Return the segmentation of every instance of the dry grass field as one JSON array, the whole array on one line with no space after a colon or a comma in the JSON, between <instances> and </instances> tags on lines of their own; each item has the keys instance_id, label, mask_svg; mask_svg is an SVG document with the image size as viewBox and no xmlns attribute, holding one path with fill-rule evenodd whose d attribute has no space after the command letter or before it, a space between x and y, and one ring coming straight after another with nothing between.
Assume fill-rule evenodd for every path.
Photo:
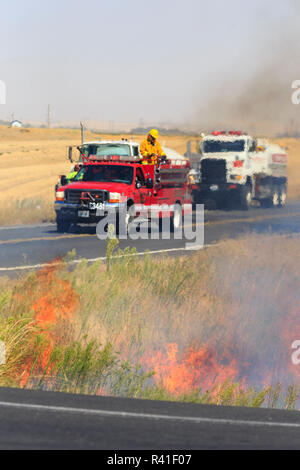
<instances>
[{"instance_id":1,"label":"dry grass field","mask_svg":"<svg viewBox=\"0 0 300 470\"><path fill-rule=\"evenodd\" d=\"M41 222L54 219L53 203L54 193L54 187L59 175L67 173L70 169L70 164L66 158L66 146L80 144L80 131L67 129L12 129L0 125L0 151L2 191L1 193L2 203L0 210L0 225ZM284 142L289 150L289 198L294 199L300 197L300 140L294 139L285 139ZM185 152L187 137L174 137L162 136L161 142L167 146L181 153ZM118 138L119 136L100 135L100 133L86 132L86 140L96 140L100 138ZM134 140L141 141L143 136L132 136Z\"/></svg>"}]
</instances>

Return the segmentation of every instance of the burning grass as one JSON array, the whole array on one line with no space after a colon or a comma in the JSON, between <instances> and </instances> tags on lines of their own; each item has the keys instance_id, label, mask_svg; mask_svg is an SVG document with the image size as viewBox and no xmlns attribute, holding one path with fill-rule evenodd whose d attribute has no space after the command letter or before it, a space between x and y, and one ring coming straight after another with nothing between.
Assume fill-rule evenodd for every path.
<instances>
[{"instance_id":1,"label":"burning grass","mask_svg":"<svg viewBox=\"0 0 300 470\"><path fill-rule=\"evenodd\" d=\"M254 234L246 238L223 242L220 246L181 258L139 258L127 250L114 258L112 251L117 254L117 240L110 241L108 251L110 255L108 264L100 262L89 265L84 261L71 273L66 263L56 264L16 282L8 281L3 284L0 300L1 311L0 338L10 342L7 365L0 367L0 384L75 392L246 406L266 406L291 408L299 404L297 387L300 383L300 367L293 364L291 359L293 342L300 339L299 237L277 237ZM20 348L15 347L15 336L20 342Z\"/></svg>"}]
</instances>

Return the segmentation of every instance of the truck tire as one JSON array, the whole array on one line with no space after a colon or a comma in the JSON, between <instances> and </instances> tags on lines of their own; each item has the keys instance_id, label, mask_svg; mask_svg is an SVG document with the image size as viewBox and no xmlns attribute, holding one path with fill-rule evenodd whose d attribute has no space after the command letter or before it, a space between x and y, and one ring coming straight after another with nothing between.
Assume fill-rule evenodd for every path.
<instances>
[{"instance_id":1,"label":"truck tire","mask_svg":"<svg viewBox=\"0 0 300 470\"><path fill-rule=\"evenodd\" d=\"M287 191L286 184L285 186L284 184L280 186L279 191L279 207L282 208L286 206L287 196Z\"/></svg>"},{"instance_id":2,"label":"truck tire","mask_svg":"<svg viewBox=\"0 0 300 470\"><path fill-rule=\"evenodd\" d=\"M68 232L70 228L71 224L70 222L61 220L57 220L57 232L62 233Z\"/></svg>"},{"instance_id":3,"label":"truck tire","mask_svg":"<svg viewBox=\"0 0 300 470\"><path fill-rule=\"evenodd\" d=\"M263 199L261 202L261 206L264 208L274 208L279 207L280 203L280 191L279 187L276 186L273 188L272 195L270 198Z\"/></svg>"},{"instance_id":4,"label":"truck tire","mask_svg":"<svg viewBox=\"0 0 300 470\"><path fill-rule=\"evenodd\" d=\"M240 197L240 206L242 210L249 210L252 201L251 186L248 184L242 188L242 189Z\"/></svg>"},{"instance_id":5,"label":"truck tire","mask_svg":"<svg viewBox=\"0 0 300 470\"><path fill-rule=\"evenodd\" d=\"M273 192L272 199L271 204L272 202L272 207L279 207L280 203L280 191L279 187L275 187L274 191Z\"/></svg>"},{"instance_id":6,"label":"truck tire","mask_svg":"<svg viewBox=\"0 0 300 470\"><path fill-rule=\"evenodd\" d=\"M130 214L133 213L134 213L134 204L132 203L128 205L126 214L125 219L125 228L126 234L128 234L130 226L130 225L134 219L134 216ZM119 235L121 231L119 218L117 218L116 225L116 234ZM123 229L124 231L124 228Z\"/></svg>"},{"instance_id":7,"label":"truck tire","mask_svg":"<svg viewBox=\"0 0 300 470\"><path fill-rule=\"evenodd\" d=\"M171 233L177 232L177 231L181 229L182 223L182 208L180 204L178 203L177 202L174 206L174 210L172 215L170 219L170 227Z\"/></svg>"}]
</instances>

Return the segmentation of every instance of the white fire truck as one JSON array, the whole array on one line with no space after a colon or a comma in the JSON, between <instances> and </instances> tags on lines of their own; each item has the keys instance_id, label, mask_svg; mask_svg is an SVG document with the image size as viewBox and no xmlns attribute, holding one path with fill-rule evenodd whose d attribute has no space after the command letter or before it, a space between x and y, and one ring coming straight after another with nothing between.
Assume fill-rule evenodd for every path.
<instances>
[{"instance_id":1,"label":"white fire truck","mask_svg":"<svg viewBox=\"0 0 300 470\"><path fill-rule=\"evenodd\" d=\"M279 145L271 144L265 140L258 140L244 133L238 131L222 132L217 131L205 136L198 143L196 152L192 153L190 141L188 145L188 150L185 156L190 159L193 177L193 202L202 203L208 200L214 200L217 206L227 205L225 206L237 205L242 209L247 210L254 201L258 201L262 207L285 207L287 196L287 158L286 149Z\"/></svg>"}]
</instances>

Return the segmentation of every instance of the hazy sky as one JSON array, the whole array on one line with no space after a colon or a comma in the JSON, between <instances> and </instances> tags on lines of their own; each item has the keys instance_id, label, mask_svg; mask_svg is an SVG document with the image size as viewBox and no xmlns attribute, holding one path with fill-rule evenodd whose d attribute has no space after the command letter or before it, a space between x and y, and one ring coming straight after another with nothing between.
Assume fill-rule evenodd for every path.
<instances>
[{"instance_id":1,"label":"hazy sky","mask_svg":"<svg viewBox=\"0 0 300 470\"><path fill-rule=\"evenodd\" d=\"M243 93L243 86L261 73L267 63L271 68L273 60L277 65L275 74L282 70L276 58L279 44L284 44L283 54L293 54L292 48L298 36L297 0L149 0L9 0L0 0L1 9L0 26L0 79L7 83L7 105L0 105L0 118L7 118L13 111L16 118L35 121L45 121L47 104L51 104L54 120L58 122L69 121L76 122L82 119L98 121L138 121L142 119L155 122L166 121L182 123L197 120L197 113L205 114L210 104L230 83L235 94ZM282 86L291 87L287 80ZM291 61L297 65L297 56ZM287 25L291 25L292 37Z\"/></svg>"}]
</instances>

